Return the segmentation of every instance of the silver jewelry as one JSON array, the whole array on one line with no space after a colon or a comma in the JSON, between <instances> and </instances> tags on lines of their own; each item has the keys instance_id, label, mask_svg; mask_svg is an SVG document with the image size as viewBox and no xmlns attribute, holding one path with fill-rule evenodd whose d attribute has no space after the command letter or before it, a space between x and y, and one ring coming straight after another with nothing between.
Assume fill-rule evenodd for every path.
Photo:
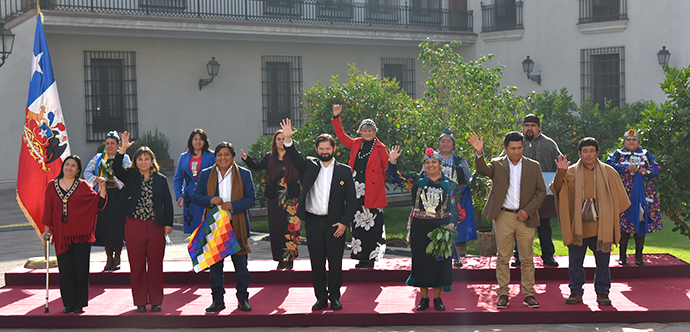
<instances>
[{"instance_id":1,"label":"silver jewelry","mask_svg":"<svg viewBox=\"0 0 690 332\"><path fill-rule=\"evenodd\" d=\"M376 142L376 138L374 138L373 143L371 147L370 151L363 155L362 156L361 151L358 151L357 158L359 159L363 159L371 154L373 151L374 146Z\"/></svg>"}]
</instances>

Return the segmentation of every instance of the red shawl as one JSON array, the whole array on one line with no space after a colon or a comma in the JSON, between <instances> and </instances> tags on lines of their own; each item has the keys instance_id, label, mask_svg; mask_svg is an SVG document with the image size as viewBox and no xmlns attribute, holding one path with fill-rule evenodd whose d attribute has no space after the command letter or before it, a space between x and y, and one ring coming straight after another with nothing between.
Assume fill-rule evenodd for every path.
<instances>
[{"instance_id":1,"label":"red shawl","mask_svg":"<svg viewBox=\"0 0 690 332\"><path fill-rule=\"evenodd\" d=\"M74 243L95 242L95 232L96 218L98 210L99 194L94 191L86 181L78 179L79 185L73 194L69 197L67 205L67 223L62 223L62 202L57 192L53 181L49 182L45 190L45 206L42 219L42 224L50 227L53 234L53 240L56 250L56 255L60 255L68 250L70 244Z\"/></svg>"}]
</instances>

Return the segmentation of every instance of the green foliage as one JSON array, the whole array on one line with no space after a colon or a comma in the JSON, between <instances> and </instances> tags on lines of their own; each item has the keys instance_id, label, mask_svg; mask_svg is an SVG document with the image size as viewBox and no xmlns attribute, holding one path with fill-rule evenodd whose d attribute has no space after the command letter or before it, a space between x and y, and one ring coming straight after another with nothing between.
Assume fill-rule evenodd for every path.
<instances>
[{"instance_id":1,"label":"green foliage","mask_svg":"<svg viewBox=\"0 0 690 332\"><path fill-rule=\"evenodd\" d=\"M332 124L332 105L337 104L342 105L342 111L340 115L345 132L353 138L357 136L356 131L361 121L367 118L373 119L378 128L377 138L387 146L398 144L402 141L403 133L395 127L398 120L394 111L411 104L412 100L405 92L401 90L397 82L386 79L382 79L377 75L359 72L355 65L350 64L347 83L340 83L338 75L332 77L330 86L323 86L322 82L317 82L305 91L304 106L307 118L303 125L293 137L301 143L300 150L303 154L316 156L313 141L319 134L328 133L336 137ZM339 162L348 163L350 152L337 138L336 158Z\"/></svg>"},{"instance_id":2,"label":"green foliage","mask_svg":"<svg viewBox=\"0 0 690 332\"><path fill-rule=\"evenodd\" d=\"M452 249L454 245L453 239L459 234L455 229L450 229L439 227L428 233L427 235L431 240L425 250L427 254L438 258L440 257L448 259L452 254Z\"/></svg>"},{"instance_id":3,"label":"green foliage","mask_svg":"<svg viewBox=\"0 0 690 332\"><path fill-rule=\"evenodd\" d=\"M133 145L127 150L128 154L132 155L142 146L146 146L150 148L154 153L157 160L161 160L170 159L169 150L169 140L163 133L158 131L157 126L154 132L148 131L143 134L139 139L135 141Z\"/></svg>"},{"instance_id":4,"label":"green foliage","mask_svg":"<svg viewBox=\"0 0 690 332\"><path fill-rule=\"evenodd\" d=\"M659 198L662 210L675 224L674 231L678 231L684 235L690 237L690 216L688 212L688 203L690 199L690 178L686 175L690 173L690 164L687 159L690 154L690 67L679 69L667 67L666 79L661 85L662 90L667 94L667 100L663 103L658 105L650 101L644 111L644 118L640 125L641 145L650 150L656 158L661 167L659 178L656 182L656 186L659 192Z\"/></svg>"},{"instance_id":5,"label":"green foliage","mask_svg":"<svg viewBox=\"0 0 690 332\"><path fill-rule=\"evenodd\" d=\"M600 144L601 158L605 159L609 152L621 146L621 137L627 129L636 127L643 117L643 110L648 102L638 101L626 104L621 108L613 107L610 102L603 106L592 102L591 98L586 99L578 107L565 87L560 90L548 91L528 95L526 99L531 112L541 117L541 129L544 134L554 139L562 153L567 156L570 161L574 162L578 160L577 145L580 140L585 137L595 137Z\"/></svg>"},{"instance_id":6,"label":"green foliage","mask_svg":"<svg viewBox=\"0 0 690 332\"><path fill-rule=\"evenodd\" d=\"M429 69L429 78L425 79L426 87L423 98L423 107L417 107L406 110L411 121L407 121L409 127L404 130L416 135L414 154L422 156L416 147L436 146L439 135L446 126L452 126L460 151L474 152L467 139L469 133L474 132L484 137L484 152L486 156L498 156L502 150L503 138L508 131L515 130L523 116L526 106L524 99L515 95L516 87L501 86L505 66L485 67L486 62L492 59L493 55L480 56L477 61L465 61L455 50L460 43L442 44L428 39L421 43L419 59L423 65L423 70Z\"/></svg>"},{"instance_id":7,"label":"green foliage","mask_svg":"<svg viewBox=\"0 0 690 332\"><path fill-rule=\"evenodd\" d=\"M254 184L255 185L256 207L268 207L268 201L265 196L266 180L266 171L264 170L259 171L251 170ZM265 154L270 152L271 150L272 139L273 135L264 135L258 139L255 143L250 146L248 151L244 151L257 163L263 158ZM247 167L245 162L239 157L237 163L244 167ZM239 150L237 155L240 156Z\"/></svg>"}]
</instances>

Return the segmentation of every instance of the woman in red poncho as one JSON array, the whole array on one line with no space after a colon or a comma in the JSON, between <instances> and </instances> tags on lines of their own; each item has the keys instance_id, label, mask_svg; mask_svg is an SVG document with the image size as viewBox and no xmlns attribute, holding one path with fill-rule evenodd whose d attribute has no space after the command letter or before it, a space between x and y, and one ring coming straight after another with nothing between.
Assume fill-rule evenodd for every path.
<instances>
[{"instance_id":1,"label":"woman in red poncho","mask_svg":"<svg viewBox=\"0 0 690 332\"><path fill-rule=\"evenodd\" d=\"M88 306L89 270L91 243L95 241L95 228L97 211L102 210L106 202L105 179L99 177L96 182L100 184L98 195L88 183L78 177L82 172L82 163L78 156L74 155L68 157L64 160L60 174L53 181L49 182L45 190L45 205L42 222L45 227L45 233L52 233L52 240L55 246L59 269L60 290L64 308L63 313L83 313L83 307Z\"/></svg>"}]
</instances>

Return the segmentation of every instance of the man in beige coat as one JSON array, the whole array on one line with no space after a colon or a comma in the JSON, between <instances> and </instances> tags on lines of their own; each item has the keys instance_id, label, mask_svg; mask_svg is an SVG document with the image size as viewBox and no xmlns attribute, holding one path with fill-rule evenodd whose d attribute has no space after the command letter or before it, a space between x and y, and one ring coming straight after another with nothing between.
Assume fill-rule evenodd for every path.
<instances>
[{"instance_id":1,"label":"man in beige coat","mask_svg":"<svg viewBox=\"0 0 690 332\"><path fill-rule=\"evenodd\" d=\"M487 219L493 220L496 231L496 237L498 252L496 274L499 287L497 291L498 299L497 308L502 309L508 307L509 303L510 262L515 238L520 255L522 292L524 297L523 304L531 308L538 308L539 304L534 295L534 268L532 244L534 237L534 228L540 225L538 210L546 196L546 188L539 163L523 156L523 135L516 131L508 133L504 139L504 146L505 156L494 159L487 165L483 155L483 137L479 139L475 133L470 134L470 142L476 151L475 160L475 168L480 174L485 175L492 179L492 188L482 213Z\"/></svg>"}]
</instances>

